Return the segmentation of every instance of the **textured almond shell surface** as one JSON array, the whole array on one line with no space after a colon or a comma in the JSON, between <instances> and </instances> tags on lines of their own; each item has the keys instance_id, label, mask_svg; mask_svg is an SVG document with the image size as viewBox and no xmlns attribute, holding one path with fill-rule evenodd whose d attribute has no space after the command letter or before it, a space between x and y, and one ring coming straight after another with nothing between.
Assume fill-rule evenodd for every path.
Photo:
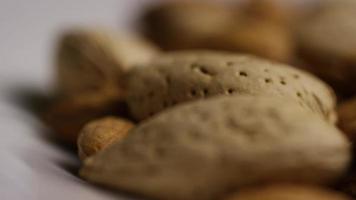
<instances>
[{"instance_id":1,"label":"textured almond shell surface","mask_svg":"<svg viewBox=\"0 0 356 200\"><path fill-rule=\"evenodd\" d=\"M266 97L239 96L229 97L224 96L184 104L168 110L144 122L130 132L127 138L120 143L116 143L86 161L80 175L93 182L159 199L195 200L202 199L214 199L223 194L232 187L236 188L247 185L271 181L290 181L320 183L330 183L339 177L347 168L350 158L350 147L344 136L334 127L318 116L283 98L279 99Z\"/></svg>"},{"instance_id":2,"label":"textured almond shell surface","mask_svg":"<svg viewBox=\"0 0 356 200\"><path fill-rule=\"evenodd\" d=\"M137 119L142 120L166 108L182 102L218 95L246 94L254 96L262 94L272 96L290 97L290 99L319 114L331 122L336 122L335 105L335 99L333 91L324 83L312 75L308 73L292 67L251 56L218 52L200 51L181 51L183 52L170 53L161 56L149 64L145 68L135 69L130 72L127 78L127 101L132 115Z\"/></svg>"}]
</instances>

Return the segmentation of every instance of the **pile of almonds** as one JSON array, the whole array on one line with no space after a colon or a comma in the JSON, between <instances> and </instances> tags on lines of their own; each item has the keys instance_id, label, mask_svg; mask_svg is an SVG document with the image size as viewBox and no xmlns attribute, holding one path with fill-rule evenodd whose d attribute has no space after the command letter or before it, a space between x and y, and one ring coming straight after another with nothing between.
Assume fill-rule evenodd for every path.
<instances>
[{"instance_id":1,"label":"pile of almonds","mask_svg":"<svg viewBox=\"0 0 356 200\"><path fill-rule=\"evenodd\" d=\"M356 177L352 167L354 143L356 139L356 100L352 99L356 87L350 84L356 76L356 55L353 50L355 38L350 38L353 32L356 36L356 23L349 22L356 13L356 4L349 0L327 1L317 6L306 14L276 3L272 0L252 0L242 5L234 6L202 1L176 1L163 3L148 10L142 20L145 26L144 33L151 41L134 34L127 35L111 30L86 29L66 31L58 43L56 89L56 98L43 114L43 121L54 130L62 141L77 147L82 166L79 173L82 178L90 182L151 199L174 200L346 200L356 196ZM340 43L330 41L340 36Z\"/></svg>"}]
</instances>

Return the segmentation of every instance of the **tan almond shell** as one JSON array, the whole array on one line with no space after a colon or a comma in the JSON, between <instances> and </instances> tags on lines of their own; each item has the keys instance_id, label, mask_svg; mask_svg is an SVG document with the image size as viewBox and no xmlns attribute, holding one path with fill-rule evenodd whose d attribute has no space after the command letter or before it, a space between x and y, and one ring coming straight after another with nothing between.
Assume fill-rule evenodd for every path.
<instances>
[{"instance_id":1,"label":"tan almond shell","mask_svg":"<svg viewBox=\"0 0 356 200\"><path fill-rule=\"evenodd\" d=\"M148 42L138 36L121 34L114 31L104 29L92 30L80 29L69 31L64 33L59 42L56 65L57 65L57 85L60 92L64 94L75 94L79 92L85 92L100 89L109 85L111 87L118 86L122 74L133 66L142 64L147 62L158 53L158 49Z\"/></svg>"},{"instance_id":2,"label":"tan almond shell","mask_svg":"<svg viewBox=\"0 0 356 200\"><path fill-rule=\"evenodd\" d=\"M225 31L218 35L210 41L211 45L213 49L217 49L230 51L237 52L241 52L250 54L273 60L285 62L290 62L294 56L294 39L290 31L287 27L282 26L269 21L258 19L251 19L243 21L245 22L230 27L229 31Z\"/></svg>"},{"instance_id":3,"label":"tan almond shell","mask_svg":"<svg viewBox=\"0 0 356 200\"><path fill-rule=\"evenodd\" d=\"M288 97L292 100L317 113L318 113L332 123L336 122L335 105L335 97L333 91L324 83L317 78L310 74L301 70L282 64L269 61L252 56L210 51L180 51L182 52L169 53L161 56L143 68L132 70L129 74L126 81L127 93L127 100L132 116L139 120L143 120L156 113L174 105L184 102L219 95L238 95L245 94L254 96L262 94L272 96Z\"/></svg>"},{"instance_id":4,"label":"tan almond shell","mask_svg":"<svg viewBox=\"0 0 356 200\"><path fill-rule=\"evenodd\" d=\"M225 194L231 188L237 188L248 185L274 181L288 181L327 184L333 182L344 173L350 161L350 145L342 133L317 115L284 98L279 98L243 96L219 97L187 103L167 110L149 119L131 131L126 139L111 146L86 160L80 174L87 180L117 189L139 194L158 199L187 200L210 200Z\"/></svg>"},{"instance_id":5,"label":"tan almond shell","mask_svg":"<svg viewBox=\"0 0 356 200\"><path fill-rule=\"evenodd\" d=\"M142 21L144 22L146 32L148 36L164 49L171 50L183 49L202 48L207 47L210 41L208 39L217 34L227 31L231 25L236 23L240 18L239 13L229 7L218 2L206 1L193 1L186 0L182 1L167 1L157 5L147 10L143 17Z\"/></svg>"}]
</instances>

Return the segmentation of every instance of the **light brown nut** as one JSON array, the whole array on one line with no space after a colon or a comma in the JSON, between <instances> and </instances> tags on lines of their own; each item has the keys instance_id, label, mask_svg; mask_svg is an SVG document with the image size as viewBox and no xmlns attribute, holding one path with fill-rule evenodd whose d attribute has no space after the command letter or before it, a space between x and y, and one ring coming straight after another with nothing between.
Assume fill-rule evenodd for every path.
<instances>
[{"instance_id":1,"label":"light brown nut","mask_svg":"<svg viewBox=\"0 0 356 200\"><path fill-rule=\"evenodd\" d=\"M137 36L120 34L114 31L104 30L75 30L64 33L59 43L57 61L57 87L62 94L76 94L80 92L94 91L106 87L120 87L120 82L122 74L133 66L148 62L153 57L158 53L158 50L148 42Z\"/></svg>"},{"instance_id":2,"label":"light brown nut","mask_svg":"<svg viewBox=\"0 0 356 200\"><path fill-rule=\"evenodd\" d=\"M355 21L356 15L356 3L343 4L343 0L339 1L334 1L334 3L340 2L340 4L345 6L324 6L304 21L299 28L298 40L299 44L299 51L303 59L310 63L309 69L329 83L339 93L345 96L350 96L356 93L356 88L354 82L356 78L356 38L354 37L356 34L356 25Z\"/></svg>"},{"instance_id":3,"label":"light brown nut","mask_svg":"<svg viewBox=\"0 0 356 200\"><path fill-rule=\"evenodd\" d=\"M228 197L226 200L351 200L351 198L346 196L346 195L329 189L308 185L304 185L281 184L277 185L270 185L262 186L254 188L248 188Z\"/></svg>"},{"instance_id":4,"label":"light brown nut","mask_svg":"<svg viewBox=\"0 0 356 200\"><path fill-rule=\"evenodd\" d=\"M206 41L216 34L229 29L230 25L235 23L238 19L235 13L226 6L218 2L204 1L167 1L148 10L143 18L147 34L151 38L161 46L162 48L170 50L179 49L204 48L211 41Z\"/></svg>"},{"instance_id":5,"label":"light brown nut","mask_svg":"<svg viewBox=\"0 0 356 200\"><path fill-rule=\"evenodd\" d=\"M101 92L92 92L82 93L74 96L66 97L61 98L53 102L44 113L44 120L47 125L56 133L59 138L68 143L72 145L75 145L77 141L77 137L83 125L92 120L101 117L112 114L119 114L124 115L126 111L125 107L121 100L122 98L119 93L112 91L103 91Z\"/></svg>"},{"instance_id":6,"label":"light brown nut","mask_svg":"<svg viewBox=\"0 0 356 200\"><path fill-rule=\"evenodd\" d=\"M296 12L295 8L293 9L286 4L280 1L272 0L251 0L244 2L246 3L242 6L242 10L244 13L245 17L252 18L254 18L258 20L266 20L273 23L284 25L289 25L296 17ZM289 4L291 4L290 1Z\"/></svg>"},{"instance_id":7,"label":"light brown nut","mask_svg":"<svg viewBox=\"0 0 356 200\"><path fill-rule=\"evenodd\" d=\"M319 114L331 122L336 122L335 105L335 98L332 90L320 80L306 72L282 64L271 62L266 60L251 56L208 51L181 51L183 52L168 53L155 60L145 68L131 71L127 78L127 101L133 117L140 120L145 119L158 112L179 103L219 95L237 95L246 94L255 96L262 94L273 96L289 97L290 99Z\"/></svg>"},{"instance_id":8,"label":"light brown nut","mask_svg":"<svg viewBox=\"0 0 356 200\"><path fill-rule=\"evenodd\" d=\"M356 2L353 0L325 0L316 4L318 10L314 10L317 12L328 12L332 10L337 10L346 11L344 10L356 11Z\"/></svg>"},{"instance_id":9,"label":"light brown nut","mask_svg":"<svg viewBox=\"0 0 356 200\"><path fill-rule=\"evenodd\" d=\"M339 119L340 119L338 124L339 124L340 129L344 131L346 135L350 138L352 142L356 142L356 98L344 102L338 106L338 113Z\"/></svg>"},{"instance_id":10,"label":"light brown nut","mask_svg":"<svg viewBox=\"0 0 356 200\"><path fill-rule=\"evenodd\" d=\"M201 200L214 199L225 194L230 188L239 188L244 186L274 181L285 181L315 183L324 184L333 182L344 173L350 161L350 146L344 135L332 125L326 122L317 115L284 98L253 96L221 96L214 98L192 102L177 106L149 119L131 131L129 135L120 143L116 143L86 160L80 174L87 180L114 188L140 194L159 199L186 200Z\"/></svg>"},{"instance_id":11,"label":"light brown nut","mask_svg":"<svg viewBox=\"0 0 356 200\"><path fill-rule=\"evenodd\" d=\"M212 44L213 48L218 49L239 52L247 53L278 61L289 62L293 59L294 55L294 40L291 33L289 29L283 26L274 23L269 21L258 19L249 19L251 20L246 20L242 23L230 27L229 31L223 32L210 42L214 43Z\"/></svg>"},{"instance_id":12,"label":"light brown nut","mask_svg":"<svg viewBox=\"0 0 356 200\"><path fill-rule=\"evenodd\" d=\"M129 131L134 125L133 123L127 120L121 118L113 117L104 117L106 118L97 119L86 124L80 132L77 143L78 149L78 153L81 160L85 160L86 158L91 156L102 150L115 142L119 141L125 137Z\"/></svg>"}]
</instances>

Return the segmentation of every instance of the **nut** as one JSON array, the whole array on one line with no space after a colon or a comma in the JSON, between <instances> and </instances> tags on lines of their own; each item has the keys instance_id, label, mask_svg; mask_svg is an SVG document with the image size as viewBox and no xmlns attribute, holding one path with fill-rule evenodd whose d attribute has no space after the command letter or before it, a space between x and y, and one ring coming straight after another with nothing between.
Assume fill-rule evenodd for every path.
<instances>
[{"instance_id":1,"label":"nut","mask_svg":"<svg viewBox=\"0 0 356 200\"><path fill-rule=\"evenodd\" d=\"M203 48L207 46L210 42L210 38L216 34L223 32L229 28L231 24L234 24L238 18L235 13L226 6L222 5L221 3L217 3L204 1L176 1L172 2L166 2L148 10L143 19L145 23L147 35L161 46L162 48L170 50L180 49Z\"/></svg>"},{"instance_id":2,"label":"nut","mask_svg":"<svg viewBox=\"0 0 356 200\"><path fill-rule=\"evenodd\" d=\"M214 98L183 104L163 112L142 123L136 128L121 142L112 145L100 153L86 160L80 174L87 180L115 188L145 195L151 198L179 200L201 200L214 199L225 194L228 189L257 184L264 182L285 181L326 184L333 182L345 172L351 160L350 145L342 133L332 125L321 119L318 115L304 109L297 104L284 98L256 96L221 96Z\"/></svg>"},{"instance_id":3,"label":"nut","mask_svg":"<svg viewBox=\"0 0 356 200\"><path fill-rule=\"evenodd\" d=\"M245 94L254 96L262 94L276 96L287 97L291 100L301 104L306 108L318 113L324 118L333 123L336 121L335 106L335 97L333 91L325 84L317 78L305 72L286 65L272 62L252 56L209 51L183 51L163 55L149 63L147 67L131 71L128 75L127 80L127 94L126 99L131 113L136 119L140 120L145 119L158 112L175 105L183 102L206 98L219 95L240 95Z\"/></svg>"},{"instance_id":4,"label":"nut","mask_svg":"<svg viewBox=\"0 0 356 200\"><path fill-rule=\"evenodd\" d=\"M279 24L284 26L292 24L296 20L297 20L299 12L298 11L295 7L291 8L293 7L289 4L293 4L289 2L286 4L282 2L273 0L250 0L246 2L246 4L242 6L241 10L244 14L245 18L249 18L249 19L253 18L258 20L267 21L272 23Z\"/></svg>"},{"instance_id":5,"label":"nut","mask_svg":"<svg viewBox=\"0 0 356 200\"><path fill-rule=\"evenodd\" d=\"M229 31L222 32L216 39L212 39L213 47L214 49L218 49L252 54L255 55L273 60L287 62L291 61L294 56L294 41L291 34L289 29L285 27L265 20L255 19L250 19L243 22L234 26L230 27Z\"/></svg>"},{"instance_id":6,"label":"nut","mask_svg":"<svg viewBox=\"0 0 356 200\"><path fill-rule=\"evenodd\" d=\"M82 130L81 130L79 135L77 144L78 148L78 153L81 160L83 160L95 154L115 142L119 141L126 136L128 132L134 125L133 123L121 118L113 117L106 117L104 118L98 119L90 122L86 124Z\"/></svg>"},{"instance_id":7,"label":"nut","mask_svg":"<svg viewBox=\"0 0 356 200\"><path fill-rule=\"evenodd\" d=\"M79 92L87 92L99 90L105 87L121 87L120 81L123 74L133 66L139 65L147 62L158 53L158 50L148 42L138 37L130 35L130 36L104 30L73 30L65 33L60 40L57 58L57 85L59 92L65 95L77 94Z\"/></svg>"},{"instance_id":8,"label":"nut","mask_svg":"<svg viewBox=\"0 0 356 200\"><path fill-rule=\"evenodd\" d=\"M273 1L267 0L258 0L254 1L249 1L245 6L226 5L219 3L198 1L183 1L165 2L147 11L143 19L145 23L147 35L165 49L171 50L184 49L215 49L250 53L271 59L282 61L291 61L294 53L294 42L289 26L295 17L290 14L291 12L285 13L285 7Z\"/></svg>"}]
</instances>

